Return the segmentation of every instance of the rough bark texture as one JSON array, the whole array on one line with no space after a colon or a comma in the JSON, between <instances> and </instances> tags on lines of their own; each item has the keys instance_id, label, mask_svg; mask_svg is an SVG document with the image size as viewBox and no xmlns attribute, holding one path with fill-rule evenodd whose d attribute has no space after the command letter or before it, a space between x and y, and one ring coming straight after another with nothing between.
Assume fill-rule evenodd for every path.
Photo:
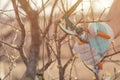
<instances>
[{"instance_id":1,"label":"rough bark texture","mask_svg":"<svg viewBox=\"0 0 120 80\"><path fill-rule=\"evenodd\" d=\"M31 29L31 39L32 37L31 43L30 50L29 54L27 67L26 76L31 78L33 80L35 79L36 71L37 62L38 62L39 53L40 41L41 43L40 39L40 35L38 21L38 15L34 12L30 15L29 19L30 17Z\"/></svg>"},{"instance_id":2,"label":"rough bark texture","mask_svg":"<svg viewBox=\"0 0 120 80\"><path fill-rule=\"evenodd\" d=\"M21 5L21 7L26 13L28 17L30 23L31 41L30 49L28 58L26 68L27 69L24 78L23 76L23 80L35 80L36 70L37 65L38 61L39 54L39 50L41 42L40 38L41 40L41 38L39 30L39 26L38 22L39 14L38 16L37 11L34 11L26 0L18 0Z\"/></svg>"}]
</instances>

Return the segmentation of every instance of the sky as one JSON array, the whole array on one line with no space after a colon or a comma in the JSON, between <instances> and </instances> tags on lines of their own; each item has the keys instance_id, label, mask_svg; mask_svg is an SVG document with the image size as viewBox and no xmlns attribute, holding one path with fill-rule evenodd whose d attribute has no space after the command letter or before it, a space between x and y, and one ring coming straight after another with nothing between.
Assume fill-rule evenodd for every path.
<instances>
[{"instance_id":1,"label":"sky","mask_svg":"<svg viewBox=\"0 0 120 80\"><path fill-rule=\"evenodd\" d=\"M110 7L112 3L113 0L92 0L92 4L94 4L92 6L94 7L94 11L98 11L99 12L103 10L104 8L108 8L109 9L108 7ZM13 10L13 9L12 5L11 0L0 0L0 10L4 10L2 9L7 10ZM80 9L82 8L82 4L83 6L84 11L87 11L88 10L90 6L90 2L89 1L91 0L83 0L83 4L82 2L79 6L76 10L76 11L80 11ZM69 8L78 0L63 0L63 1L65 5L67 1L68 3L68 8ZM34 2L37 6L37 8L40 8L42 4L41 2L42 0L33 0ZM48 16L52 7L51 4L46 8L46 13ZM12 11L10 12L6 12L6 14L10 16L14 16L14 12ZM36 5L35 7L34 4L31 4L34 9L36 9ZM44 0L42 1L46 2L48 0ZM58 10L59 9L56 9L56 13ZM59 7L61 4L58 4ZM1 13L0 11L0 15L1 17ZM2 14L2 16L6 16L4 15Z\"/></svg>"}]
</instances>

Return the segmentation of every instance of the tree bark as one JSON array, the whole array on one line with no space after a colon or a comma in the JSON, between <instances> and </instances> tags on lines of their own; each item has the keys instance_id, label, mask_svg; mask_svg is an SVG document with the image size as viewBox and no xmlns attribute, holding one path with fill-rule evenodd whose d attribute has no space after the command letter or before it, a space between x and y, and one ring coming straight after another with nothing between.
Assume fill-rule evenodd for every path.
<instances>
[{"instance_id":1,"label":"tree bark","mask_svg":"<svg viewBox=\"0 0 120 80\"><path fill-rule=\"evenodd\" d=\"M36 12L32 12L30 16L29 14L29 17L31 25L30 30L31 28L31 43L30 50L28 58L28 61L26 73L26 77L31 78L33 80L35 80L36 71L36 67L38 62L39 52L39 48L41 43L40 36L39 28L38 21L38 17L39 17L37 13Z\"/></svg>"}]
</instances>

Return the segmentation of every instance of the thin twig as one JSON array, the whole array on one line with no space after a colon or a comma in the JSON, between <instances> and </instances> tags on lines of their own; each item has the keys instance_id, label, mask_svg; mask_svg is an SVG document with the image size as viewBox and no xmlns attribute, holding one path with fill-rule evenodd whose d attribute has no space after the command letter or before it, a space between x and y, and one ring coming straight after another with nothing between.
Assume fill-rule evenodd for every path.
<instances>
[{"instance_id":1,"label":"thin twig","mask_svg":"<svg viewBox=\"0 0 120 80\"><path fill-rule=\"evenodd\" d=\"M52 51L55 56L57 57L57 55L55 51L49 43L48 45Z\"/></svg>"},{"instance_id":2,"label":"thin twig","mask_svg":"<svg viewBox=\"0 0 120 80\"><path fill-rule=\"evenodd\" d=\"M19 56L15 57L13 56L9 56L8 54L9 61L10 59L10 64L9 71L4 77L2 80L4 80L10 75L12 71L15 66L15 64L14 66L15 62Z\"/></svg>"},{"instance_id":3,"label":"thin twig","mask_svg":"<svg viewBox=\"0 0 120 80\"><path fill-rule=\"evenodd\" d=\"M0 40L0 43L2 43L14 49L18 50L19 48L8 43Z\"/></svg>"},{"instance_id":4,"label":"thin twig","mask_svg":"<svg viewBox=\"0 0 120 80\"><path fill-rule=\"evenodd\" d=\"M65 14L66 12L64 5L63 0L60 0L62 7L62 8L64 12Z\"/></svg>"},{"instance_id":5,"label":"thin twig","mask_svg":"<svg viewBox=\"0 0 120 80\"><path fill-rule=\"evenodd\" d=\"M51 24L52 26L53 14L54 10L56 5L57 5L58 0L55 0L55 1L52 8L50 15L49 21L47 22L49 22L47 26L43 35L43 39L49 31Z\"/></svg>"},{"instance_id":6,"label":"thin twig","mask_svg":"<svg viewBox=\"0 0 120 80\"><path fill-rule=\"evenodd\" d=\"M9 23L0 21L0 23L6 25L10 26L10 27L15 29L16 30L22 31L21 30L17 28L17 27L10 24Z\"/></svg>"},{"instance_id":7,"label":"thin twig","mask_svg":"<svg viewBox=\"0 0 120 80\"><path fill-rule=\"evenodd\" d=\"M46 6L47 8L47 5L49 1L50 0L48 0L43 4L45 9ZM39 9L38 9L37 13L38 12L39 15L42 11L43 9L44 11L43 7Z\"/></svg>"},{"instance_id":8,"label":"thin twig","mask_svg":"<svg viewBox=\"0 0 120 80\"><path fill-rule=\"evenodd\" d=\"M74 63L75 63L76 57L75 57L72 62L70 70L69 80L71 80L72 71Z\"/></svg>"},{"instance_id":9,"label":"thin twig","mask_svg":"<svg viewBox=\"0 0 120 80\"><path fill-rule=\"evenodd\" d=\"M32 0L31 1L36 8L38 8L38 7L34 1Z\"/></svg>"},{"instance_id":10,"label":"thin twig","mask_svg":"<svg viewBox=\"0 0 120 80\"><path fill-rule=\"evenodd\" d=\"M104 56L102 60L100 61L102 61L106 58L116 55L120 53L120 51L117 51L117 52Z\"/></svg>"}]
</instances>

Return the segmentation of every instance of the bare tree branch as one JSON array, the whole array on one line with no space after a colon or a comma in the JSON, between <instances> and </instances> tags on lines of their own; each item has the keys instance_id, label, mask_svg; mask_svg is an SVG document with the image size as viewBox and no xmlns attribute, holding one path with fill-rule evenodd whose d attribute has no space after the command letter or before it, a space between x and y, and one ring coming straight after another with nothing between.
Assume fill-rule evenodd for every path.
<instances>
[{"instance_id":1,"label":"bare tree branch","mask_svg":"<svg viewBox=\"0 0 120 80\"><path fill-rule=\"evenodd\" d=\"M63 0L59 0L61 1L62 8L64 12L65 14L66 12L64 5Z\"/></svg>"},{"instance_id":2,"label":"bare tree branch","mask_svg":"<svg viewBox=\"0 0 120 80\"><path fill-rule=\"evenodd\" d=\"M16 30L22 31L15 26L11 25L11 24L0 21L0 23L6 25L10 26L10 27L15 29Z\"/></svg>"},{"instance_id":3,"label":"bare tree branch","mask_svg":"<svg viewBox=\"0 0 120 80\"><path fill-rule=\"evenodd\" d=\"M65 70L71 62L75 60L77 58L74 56L72 56L65 64L63 68L64 72Z\"/></svg>"},{"instance_id":4,"label":"bare tree branch","mask_svg":"<svg viewBox=\"0 0 120 80\"><path fill-rule=\"evenodd\" d=\"M65 13L68 17L72 14L79 5L80 4L82 0L78 0L69 10ZM64 17L63 15L62 20Z\"/></svg>"},{"instance_id":5,"label":"bare tree branch","mask_svg":"<svg viewBox=\"0 0 120 80\"><path fill-rule=\"evenodd\" d=\"M46 6L47 7L46 5L48 4L49 0L48 0L43 4L42 8L38 9L38 13L39 15L41 11L42 13L42 9L43 11ZM44 5L44 8L43 7Z\"/></svg>"},{"instance_id":6,"label":"bare tree branch","mask_svg":"<svg viewBox=\"0 0 120 80\"><path fill-rule=\"evenodd\" d=\"M55 7L58 1L59 0L55 0L55 1L52 8L50 15L49 21L47 22L49 22L47 26L43 35L43 39L49 31L51 25L52 23L52 19L54 18L52 18Z\"/></svg>"},{"instance_id":7,"label":"bare tree branch","mask_svg":"<svg viewBox=\"0 0 120 80\"><path fill-rule=\"evenodd\" d=\"M25 39L26 34L25 33L25 29L23 23L22 24L21 20L19 16L19 15L18 11L19 13L18 8L16 4L16 0L12 0L13 6L15 11L16 17L17 20L20 26L21 30L21 43L19 47L19 51L24 63L25 63L26 66L27 64L27 59L23 50L23 47Z\"/></svg>"},{"instance_id":8,"label":"bare tree branch","mask_svg":"<svg viewBox=\"0 0 120 80\"><path fill-rule=\"evenodd\" d=\"M73 66L75 62L76 58L74 58L71 65L70 71L69 80L73 80L71 78Z\"/></svg>"},{"instance_id":9,"label":"bare tree branch","mask_svg":"<svg viewBox=\"0 0 120 80\"><path fill-rule=\"evenodd\" d=\"M33 0L31 0L31 1L36 8L38 8L36 4Z\"/></svg>"},{"instance_id":10,"label":"bare tree branch","mask_svg":"<svg viewBox=\"0 0 120 80\"><path fill-rule=\"evenodd\" d=\"M18 0L20 3L23 10L24 10L29 16L32 11L33 11L31 7L27 1L26 0L22 1L24 0Z\"/></svg>"},{"instance_id":11,"label":"bare tree branch","mask_svg":"<svg viewBox=\"0 0 120 80\"><path fill-rule=\"evenodd\" d=\"M9 60L10 60L9 71L4 77L2 80L5 80L11 73L15 66L16 61L18 57L19 56L15 57L14 58L11 54L11 56L8 56Z\"/></svg>"},{"instance_id":12,"label":"bare tree branch","mask_svg":"<svg viewBox=\"0 0 120 80\"><path fill-rule=\"evenodd\" d=\"M0 43L2 43L14 49L18 50L19 48L20 47L16 47L14 44L14 46L10 44L0 40Z\"/></svg>"},{"instance_id":13,"label":"bare tree branch","mask_svg":"<svg viewBox=\"0 0 120 80\"><path fill-rule=\"evenodd\" d=\"M117 52L104 56L101 61L102 61L107 58L118 54L120 53L120 51L117 51Z\"/></svg>"}]
</instances>

